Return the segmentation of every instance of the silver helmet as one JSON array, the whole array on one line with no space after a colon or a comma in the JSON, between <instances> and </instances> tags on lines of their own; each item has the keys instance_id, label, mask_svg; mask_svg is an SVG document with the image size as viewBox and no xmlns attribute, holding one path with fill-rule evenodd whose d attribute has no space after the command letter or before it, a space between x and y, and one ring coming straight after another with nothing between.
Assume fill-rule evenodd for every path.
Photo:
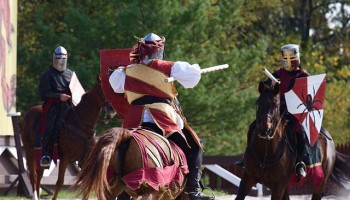
<instances>
[{"instance_id":1,"label":"silver helmet","mask_svg":"<svg viewBox=\"0 0 350 200\"><path fill-rule=\"evenodd\" d=\"M165 38L163 37L161 37L153 33L148 33L143 39L143 40L145 44L152 45L152 47L150 47L144 58L145 59L163 59L164 51L164 46Z\"/></svg>"},{"instance_id":2,"label":"silver helmet","mask_svg":"<svg viewBox=\"0 0 350 200\"><path fill-rule=\"evenodd\" d=\"M63 71L66 70L67 66L67 60L68 58L67 51L64 47L60 46L54 50L53 57L53 67L59 71Z\"/></svg>"},{"instance_id":3,"label":"silver helmet","mask_svg":"<svg viewBox=\"0 0 350 200\"><path fill-rule=\"evenodd\" d=\"M281 47L282 58L283 58L282 62L282 66L288 71L292 71L296 69L300 66L300 59L299 46L295 44L288 44Z\"/></svg>"}]
</instances>

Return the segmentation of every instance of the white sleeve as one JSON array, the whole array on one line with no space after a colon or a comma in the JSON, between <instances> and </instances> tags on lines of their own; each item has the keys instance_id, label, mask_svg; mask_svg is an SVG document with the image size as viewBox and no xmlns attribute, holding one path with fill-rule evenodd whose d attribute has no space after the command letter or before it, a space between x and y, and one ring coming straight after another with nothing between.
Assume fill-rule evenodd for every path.
<instances>
[{"instance_id":1,"label":"white sleeve","mask_svg":"<svg viewBox=\"0 0 350 200\"><path fill-rule=\"evenodd\" d=\"M109 80L109 82L112 88L115 93L124 93L125 91L125 89L124 88L126 75L124 70L122 68L118 68L110 75Z\"/></svg>"},{"instance_id":2,"label":"white sleeve","mask_svg":"<svg viewBox=\"0 0 350 200\"><path fill-rule=\"evenodd\" d=\"M178 81L184 88L192 88L196 86L201 78L200 67L198 64L194 64L192 65L186 62L180 61L176 61L178 62L174 62L174 63L171 70L171 77L175 77L173 78Z\"/></svg>"}]
</instances>

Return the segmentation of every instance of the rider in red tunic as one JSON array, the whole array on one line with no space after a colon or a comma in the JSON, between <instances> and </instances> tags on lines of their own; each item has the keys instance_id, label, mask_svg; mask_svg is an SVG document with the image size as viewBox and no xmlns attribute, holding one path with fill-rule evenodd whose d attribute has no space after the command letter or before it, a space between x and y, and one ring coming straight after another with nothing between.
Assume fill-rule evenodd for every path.
<instances>
[{"instance_id":1,"label":"rider in red tunic","mask_svg":"<svg viewBox=\"0 0 350 200\"><path fill-rule=\"evenodd\" d=\"M283 67L279 68L274 71L273 76L280 81L280 99L281 97L280 106L280 113L285 113L286 112L291 124L296 134L297 138L297 162L295 168L297 175L301 177L306 177L306 167L303 161L304 149L305 151L306 136L305 132L303 128L300 124L298 120L293 115L288 113L284 94L290 90L291 90L295 82L296 77L297 78L305 77L309 76L306 70L302 69L300 59L299 49L298 45L294 44L288 44L281 47L281 51L283 60ZM271 83L271 79L268 79L268 82Z\"/></svg>"},{"instance_id":2,"label":"rider in red tunic","mask_svg":"<svg viewBox=\"0 0 350 200\"><path fill-rule=\"evenodd\" d=\"M305 151L306 136L305 132L303 128L299 123L298 119L296 119L293 115L288 113L284 94L292 89L296 78L307 77L309 75L306 70L302 69L300 62L300 58L299 49L298 45L294 44L288 44L281 47L282 61L283 66L280 68L275 70L272 75L280 81L280 113L286 113L290 123L296 134L297 140L297 162L295 168L296 174L300 177L306 177L306 167L303 161L304 149ZM271 79L267 79L264 83L268 85L275 84ZM243 161L239 161L234 164L236 164L243 167ZM249 141L249 135L248 137L248 143Z\"/></svg>"},{"instance_id":3,"label":"rider in red tunic","mask_svg":"<svg viewBox=\"0 0 350 200\"><path fill-rule=\"evenodd\" d=\"M208 197L201 193L201 188L200 183L202 158L203 152L201 143L197 135L187 124L176 99L177 93L174 82L166 83L164 80L169 77L173 77L177 81L186 88L192 88L197 85L201 77L200 72L200 68L198 64L190 64L186 62L176 62L163 60L165 38L152 33L150 33L143 38L139 38L137 43L133 48L130 54L130 60L132 64L126 67L119 67L112 73L109 79L111 86L116 93L124 93L130 105L131 105L123 122L123 128L134 128L141 127L150 129L163 135L177 144L184 152L188 161L189 174L186 187L186 192L188 193L190 200L199 199L215 199L212 197ZM118 199L123 198L119 195Z\"/></svg>"}]
</instances>

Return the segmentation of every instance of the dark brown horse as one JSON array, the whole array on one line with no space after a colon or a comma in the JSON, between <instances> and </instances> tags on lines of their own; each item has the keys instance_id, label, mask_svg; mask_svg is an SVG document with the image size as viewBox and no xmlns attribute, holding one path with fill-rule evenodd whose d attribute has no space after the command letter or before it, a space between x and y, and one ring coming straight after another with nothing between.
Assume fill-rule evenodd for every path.
<instances>
[{"instance_id":1,"label":"dark brown horse","mask_svg":"<svg viewBox=\"0 0 350 200\"><path fill-rule=\"evenodd\" d=\"M58 193L64 182L64 175L68 164L75 161L79 161L79 165L81 165L88 154L88 151L95 142L94 135L97 122L102 109L106 102L106 100L102 92L100 82L98 82L92 89L83 95L79 104L69 110L65 118L65 123L59 134L58 144L59 160L59 166L58 179L56 183L54 195L52 199L57 199ZM26 112L23 123L21 134L27 161L27 166L31 183L33 187L33 199L37 199L40 198L39 192L40 186L40 182L42 178L44 170L39 166L37 166L35 155L36 132L38 132L38 127L39 121L42 111L42 105L38 105L31 108Z\"/></svg>"},{"instance_id":2,"label":"dark brown horse","mask_svg":"<svg viewBox=\"0 0 350 200\"><path fill-rule=\"evenodd\" d=\"M83 195L83 199L88 199L91 191L95 192L98 199L114 199L125 190L133 199L145 199L169 200L177 198L183 191L186 181L186 175L188 171L185 157L181 150L177 148L170 142L156 133L150 131L138 129L133 131L121 128L112 128L103 133L95 145L78 176L75 185L80 190ZM112 176L107 177L108 172L112 172ZM155 179L151 177L161 177L161 179ZM168 163L163 163L166 159Z\"/></svg>"},{"instance_id":3,"label":"dark brown horse","mask_svg":"<svg viewBox=\"0 0 350 200\"><path fill-rule=\"evenodd\" d=\"M239 186L239 190L236 199L244 199L251 189L256 183L261 183L271 190L271 199L276 200L289 199L288 183L294 171L294 165L296 160L294 151L296 144L296 138L294 134L288 133L287 123L283 117L284 113L280 113L280 106L279 85L277 84L271 88L260 81L259 88L260 96L257 101L257 108L256 119L249 128L248 135L248 145L245 152L244 163L244 172ZM321 161L324 177L318 187L315 188L312 197L313 200L321 199L327 182L330 178L341 185L346 183L347 179L346 172L349 168L349 164L347 164L345 156L336 151L335 145L328 132L322 127L321 133L318 139L317 144L320 149L322 159Z\"/></svg>"}]
</instances>

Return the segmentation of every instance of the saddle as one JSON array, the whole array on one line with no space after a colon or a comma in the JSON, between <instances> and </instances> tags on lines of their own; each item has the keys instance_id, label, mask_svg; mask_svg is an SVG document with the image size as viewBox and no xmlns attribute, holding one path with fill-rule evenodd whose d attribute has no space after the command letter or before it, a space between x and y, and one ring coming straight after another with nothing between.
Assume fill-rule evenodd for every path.
<instances>
[{"instance_id":1,"label":"saddle","mask_svg":"<svg viewBox=\"0 0 350 200\"><path fill-rule=\"evenodd\" d=\"M158 191L164 187L170 187L177 182L179 183L184 181L185 177L183 176L189 172L185 155L181 149L174 143L168 140L164 137L154 132L142 129L131 129L132 136L136 141L141 151L143 163L143 168L137 170L123 176L122 179L126 184L130 188L134 190L138 189L142 185L147 185L153 188ZM149 164L150 159L154 163L156 167L151 167ZM156 142L160 140L164 142ZM163 147L165 143L166 148Z\"/></svg>"},{"instance_id":2,"label":"saddle","mask_svg":"<svg viewBox=\"0 0 350 200\"><path fill-rule=\"evenodd\" d=\"M315 146L311 146L307 139L305 142L305 150L302 159L306 166L306 170L307 174L304 178L297 177L295 173L293 173L290 179L289 184L289 188L290 188L296 183L299 188L307 179L311 179L313 183L314 188L317 188L320 184L324 178L324 172L323 174L322 164L323 158L322 156L318 141L313 145ZM320 132L320 136L318 137L323 137L327 139L328 140L332 140L332 138L328 132L322 127ZM294 131L291 133L295 134Z\"/></svg>"}]
</instances>

